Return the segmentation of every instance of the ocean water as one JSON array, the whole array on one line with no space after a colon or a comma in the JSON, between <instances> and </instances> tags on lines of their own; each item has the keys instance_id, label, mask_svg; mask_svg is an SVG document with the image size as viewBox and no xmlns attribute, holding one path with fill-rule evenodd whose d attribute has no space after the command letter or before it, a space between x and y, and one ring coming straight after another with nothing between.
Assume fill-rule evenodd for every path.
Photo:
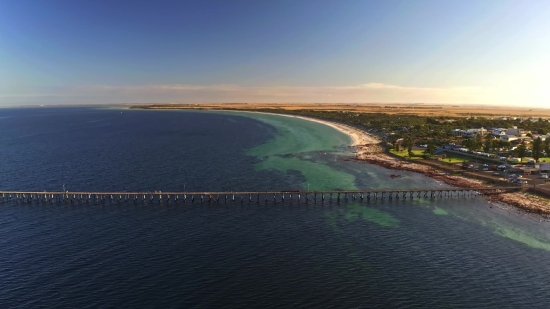
<instances>
[{"instance_id":1,"label":"ocean water","mask_svg":"<svg viewBox=\"0 0 550 309\"><path fill-rule=\"evenodd\" d=\"M550 284L550 242L549 223L536 216L476 199L432 200L419 199L370 202L280 203L176 204L135 204L128 203L86 204L0 203L0 308L100 308L151 307L170 308L317 307L348 308L547 308L550 297L545 288ZM0 190L62 190L108 190L133 191L254 190L392 188L414 188L447 186L418 174L403 171L400 179L389 178L397 172L353 160L348 137L322 124L282 116L246 113L124 110L113 108L0 109Z\"/></svg>"}]
</instances>

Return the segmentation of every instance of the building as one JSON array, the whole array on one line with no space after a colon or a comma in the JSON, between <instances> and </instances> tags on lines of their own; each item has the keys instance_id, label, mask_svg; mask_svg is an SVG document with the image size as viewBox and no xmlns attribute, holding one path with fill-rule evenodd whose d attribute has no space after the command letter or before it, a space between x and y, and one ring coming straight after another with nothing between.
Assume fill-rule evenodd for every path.
<instances>
[{"instance_id":1,"label":"building","mask_svg":"<svg viewBox=\"0 0 550 309\"><path fill-rule=\"evenodd\" d=\"M520 139L520 137L513 135L501 135L500 138L501 140L509 142L513 142L512 141Z\"/></svg>"},{"instance_id":2,"label":"building","mask_svg":"<svg viewBox=\"0 0 550 309\"><path fill-rule=\"evenodd\" d=\"M513 127L508 129L507 128L505 133L506 135L510 135L521 136L523 132L523 130L522 129L518 129L517 126L515 126Z\"/></svg>"},{"instance_id":3,"label":"building","mask_svg":"<svg viewBox=\"0 0 550 309\"><path fill-rule=\"evenodd\" d=\"M493 129L491 133L492 133L492 135L498 138L499 138L503 135L506 135L506 129L500 128L495 128L497 129Z\"/></svg>"},{"instance_id":4,"label":"building","mask_svg":"<svg viewBox=\"0 0 550 309\"><path fill-rule=\"evenodd\" d=\"M479 128L481 129L466 129L468 130L454 129L451 133L455 136L467 138L472 138L478 135L485 135L487 132L487 130L483 128Z\"/></svg>"}]
</instances>

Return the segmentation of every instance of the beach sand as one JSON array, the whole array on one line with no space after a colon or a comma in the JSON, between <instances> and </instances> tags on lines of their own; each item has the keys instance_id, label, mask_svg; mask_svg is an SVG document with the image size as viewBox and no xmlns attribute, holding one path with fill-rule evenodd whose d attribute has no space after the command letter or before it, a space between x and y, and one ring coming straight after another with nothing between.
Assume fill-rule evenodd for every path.
<instances>
[{"instance_id":1,"label":"beach sand","mask_svg":"<svg viewBox=\"0 0 550 309\"><path fill-rule=\"evenodd\" d=\"M300 116L289 115L281 114L275 114L278 115L288 117L298 118L323 124L334 128L343 133L347 135L352 139L352 143L350 146L358 147L366 145L372 145L379 144L380 140L375 136L367 133L357 128L350 126L334 122L318 119Z\"/></svg>"}]
</instances>

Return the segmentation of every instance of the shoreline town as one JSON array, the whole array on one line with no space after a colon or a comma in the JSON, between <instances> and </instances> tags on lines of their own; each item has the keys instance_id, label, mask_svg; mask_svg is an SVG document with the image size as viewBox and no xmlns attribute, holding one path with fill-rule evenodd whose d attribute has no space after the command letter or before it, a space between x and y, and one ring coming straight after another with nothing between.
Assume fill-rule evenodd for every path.
<instances>
[{"instance_id":1,"label":"shoreline town","mask_svg":"<svg viewBox=\"0 0 550 309\"><path fill-rule=\"evenodd\" d=\"M329 121L300 116L291 116L324 124L332 127L349 136L352 140L352 146L357 149L356 160L363 161L390 169L411 171L424 174L426 176L456 187L479 187L483 181L462 176L449 175L440 169L418 163L414 163L395 158L385 153L382 146L379 138L360 129L345 125ZM501 203L516 207L527 212L540 214L546 217L550 215L550 200L534 195L522 192L516 193L503 193L495 195L487 196L488 201L494 203Z\"/></svg>"}]
</instances>

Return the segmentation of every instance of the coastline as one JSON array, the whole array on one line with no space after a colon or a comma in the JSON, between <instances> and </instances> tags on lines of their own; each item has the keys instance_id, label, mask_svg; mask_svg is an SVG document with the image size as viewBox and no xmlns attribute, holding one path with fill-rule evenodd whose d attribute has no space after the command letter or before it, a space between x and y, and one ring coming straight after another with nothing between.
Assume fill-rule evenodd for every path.
<instances>
[{"instance_id":1,"label":"coastline","mask_svg":"<svg viewBox=\"0 0 550 309\"><path fill-rule=\"evenodd\" d=\"M225 110L221 109L216 111L231 112L244 112L292 117L323 124L331 127L349 136L351 140L349 147L353 147L357 149L355 153L355 160L362 161L384 167L388 169L403 170L420 173L430 178L435 179L449 185L456 187L478 187L481 185L487 185L483 181L462 176L452 175L441 169L419 163L415 163L399 159L391 156L384 152L380 138L374 135L365 132L358 128L326 120L294 115L262 112L245 110ZM484 197L490 203L499 203L514 207L519 211L522 210L529 213L535 213L545 217L550 217L550 200L545 198L523 192L516 193L503 193ZM167 109L176 109L174 108L164 108Z\"/></svg>"},{"instance_id":2,"label":"coastline","mask_svg":"<svg viewBox=\"0 0 550 309\"><path fill-rule=\"evenodd\" d=\"M369 134L357 128L347 125L326 120L319 119L301 116L292 115L284 114L271 113L252 111L236 111L230 110L228 111L235 112L244 112L260 114L273 115L281 116L300 119L314 122L323 124L331 127L349 136L352 142L351 147L363 147L377 145L381 142L377 136ZM226 112L227 110L219 110Z\"/></svg>"},{"instance_id":3,"label":"coastline","mask_svg":"<svg viewBox=\"0 0 550 309\"><path fill-rule=\"evenodd\" d=\"M323 124L331 127L347 135L351 138L352 142L350 146L355 147L360 147L368 145L380 144L380 140L375 136L367 133L357 128L346 125L325 120L318 119L300 116L289 115L279 114L275 114L278 115L302 119Z\"/></svg>"},{"instance_id":4,"label":"coastline","mask_svg":"<svg viewBox=\"0 0 550 309\"><path fill-rule=\"evenodd\" d=\"M360 129L351 126L324 120L307 117L283 114L248 111L246 112L268 114L298 118L323 124L331 127L349 136L352 141L351 147L355 147L357 151L354 158L358 161L362 161L384 167L390 169L403 170L420 173L430 178L435 179L449 185L456 187L478 187L485 184L483 181L462 176L452 175L440 169L422 164L405 161L392 157L385 153L383 149L380 145L381 141L378 137L367 133ZM491 203L501 203L529 213L536 213L545 217L550 217L550 201L547 199L523 192L515 193L503 193L494 195L486 196L486 200Z\"/></svg>"}]
</instances>

